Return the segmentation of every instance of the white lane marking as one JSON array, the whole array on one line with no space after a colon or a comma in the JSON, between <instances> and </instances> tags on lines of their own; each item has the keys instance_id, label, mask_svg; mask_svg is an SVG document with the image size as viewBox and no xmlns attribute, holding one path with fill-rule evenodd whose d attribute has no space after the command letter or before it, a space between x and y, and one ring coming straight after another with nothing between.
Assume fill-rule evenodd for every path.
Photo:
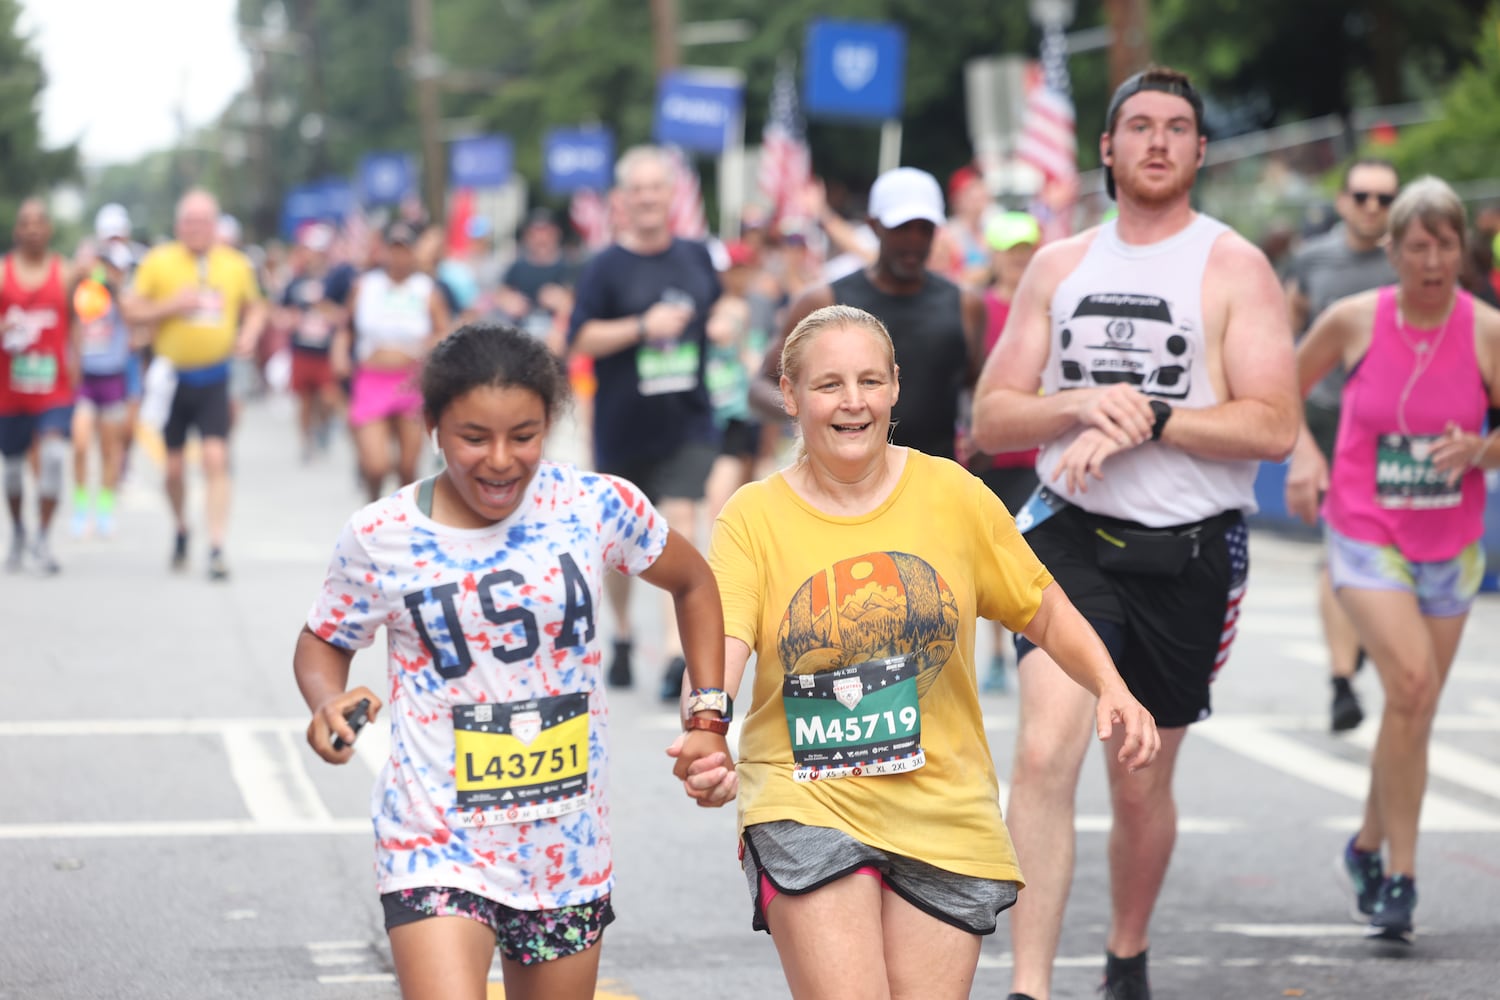
<instances>
[{"instance_id":1,"label":"white lane marking","mask_svg":"<svg viewBox=\"0 0 1500 1000\"><path fill-rule=\"evenodd\" d=\"M318 976L317 981L321 984L330 985L392 983L396 981L393 973L354 973L352 974L327 974Z\"/></svg>"},{"instance_id":2,"label":"white lane marking","mask_svg":"<svg viewBox=\"0 0 1500 1000\"><path fill-rule=\"evenodd\" d=\"M178 837L208 837L232 835L371 835L372 827L370 818L310 820L290 822L261 822L250 819L167 821L115 821L0 824L0 840L147 838Z\"/></svg>"},{"instance_id":3,"label":"white lane marking","mask_svg":"<svg viewBox=\"0 0 1500 1000\"><path fill-rule=\"evenodd\" d=\"M1496 720L1500 720L1500 700L1486 697L1480 697L1467 700L1468 707L1475 711L1479 712ZM1439 716L1439 721L1443 718Z\"/></svg>"},{"instance_id":4,"label":"white lane marking","mask_svg":"<svg viewBox=\"0 0 1500 1000\"><path fill-rule=\"evenodd\" d=\"M377 777L388 760L391 750L391 739L389 722L383 715L375 721L365 726L358 734L355 743L356 757Z\"/></svg>"},{"instance_id":5,"label":"white lane marking","mask_svg":"<svg viewBox=\"0 0 1500 1000\"><path fill-rule=\"evenodd\" d=\"M336 940L334 941L323 941L307 942L306 947L310 950L316 951L323 950L367 950L373 947L373 942L357 940Z\"/></svg>"},{"instance_id":6,"label":"white lane marking","mask_svg":"<svg viewBox=\"0 0 1500 1000\"><path fill-rule=\"evenodd\" d=\"M257 822L274 823L329 820L332 816L319 797L286 731L264 733L241 729L223 731L222 737L228 756L231 773L249 813Z\"/></svg>"},{"instance_id":7,"label":"white lane marking","mask_svg":"<svg viewBox=\"0 0 1500 1000\"><path fill-rule=\"evenodd\" d=\"M1369 772L1365 766L1348 762L1304 743L1242 719L1215 717L1193 727L1204 737L1232 752L1299 779L1359 801L1364 800L1369 784ZM1481 811L1449 797L1429 791L1424 799L1421 829L1465 829L1477 832L1500 830L1500 817Z\"/></svg>"},{"instance_id":8,"label":"white lane marking","mask_svg":"<svg viewBox=\"0 0 1500 1000\"><path fill-rule=\"evenodd\" d=\"M1271 924L1223 923L1212 925L1213 932L1260 938L1283 938L1364 937L1364 926L1350 922L1337 924Z\"/></svg>"},{"instance_id":9,"label":"white lane marking","mask_svg":"<svg viewBox=\"0 0 1500 1000\"><path fill-rule=\"evenodd\" d=\"M0 736L45 736L184 735L217 734L232 731L287 731L302 733L307 729L307 719L269 718L185 718L127 719L14 720L0 722Z\"/></svg>"},{"instance_id":10,"label":"white lane marking","mask_svg":"<svg viewBox=\"0 0 1500 1000\"><path fill-rule=\"evenodd\" d=\"M309 956L315 966L324 967L347 966L356 965L368 961L370 957L368 953L328 952L323 952Z\"/></svg>"},{"instance_id":11,"label":"white lane marking","mask_svg":"<svg viewBox=\"0 0 1500 1000\"><path fill-rule=\"evenodd\" d=\"M1500 767L1487 759L1441 742L1430 742L1428 748L1428 774L1500 800ZM1373 749L1378 733L1373 727L1364 727L1350 735L1351 742L1366 749Z\"/></svg>"}]
</instances>

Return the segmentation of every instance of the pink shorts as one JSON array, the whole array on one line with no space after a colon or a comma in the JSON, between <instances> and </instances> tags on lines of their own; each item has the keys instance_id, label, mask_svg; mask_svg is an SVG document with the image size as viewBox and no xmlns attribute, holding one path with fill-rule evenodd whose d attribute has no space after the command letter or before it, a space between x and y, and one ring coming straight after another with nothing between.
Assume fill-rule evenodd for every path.
<instances>
[{"instance_id":1,"label":"pink shorts","mask_svg":"<svg viewBox=\"0 0 1500 1000\"><path fill-rule=\"evenodd\" d=\"M377 369L361 368L356 371L352 382L349 418L351 426L358 427L391 417L421 418L423 401L417 386L420 366L414 363L410 368L394 369Z\"/></svg>"}]
</instances>

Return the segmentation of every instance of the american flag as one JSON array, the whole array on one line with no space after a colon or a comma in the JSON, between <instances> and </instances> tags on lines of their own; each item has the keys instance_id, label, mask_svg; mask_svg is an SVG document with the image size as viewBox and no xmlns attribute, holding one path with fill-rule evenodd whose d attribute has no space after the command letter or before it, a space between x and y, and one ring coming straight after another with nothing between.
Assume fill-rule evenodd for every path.
<instances>
[{"instance_id":1,"label":"american flag","mask_svg":"<svg viewBox=\"0 0 1500 1000\"><path fill-rule=\"evenodd\" d=\"M1045 177L1038 217L1043 221L1044 241L1071 233L1072 207L1076 199L1077 175L1076 122L1067 67L1067 41L1060 24L1050 23L1044 29L1041 47L1041 78L1028 87L1023 123L1017 149L1017 158L1035 167Z\"/></svg>"},{"instance_id":2,"label":"american flag","mask_svg":"<svg viewBox=\"0 0 1500 1000\"><path fill-rule=\"evenodd\" d=\"M1230 559L1231 586L1227 596L1225 617L1218 650L1209 680L1214 679L1221 668L1227 663L1232 645L1236 637L1242 602L1247 590L1249 563L1248 540L1248 529L1242 521L1228 528L1225 534L1225 542Z\"/></svg>"},{"instance_id":3,"label":"american flag","mask_svg":"<svg viewBox=\"0 0 1500 1000\"><path fill-rule=\"evenodd\" d=\"M569 219L587 251L595 252L608 245L612 237L607 199L597 191L585 188L575 191L569 205Z\"/></svg>"},{"instance_id":4,"label":"american flag","mask_svg":"<svg viewBox=\"0 0 1500 1000\"><path fill-rule=\"evenodd\" d=\"M673 190L668 212L668 225L673 235L683 239L700 240L707 238L708 228L699 179L696 171L681 149L670 145L665 150L672 166L673 180Z\"/></svg>"},{"instance_id":5,"label":"american flag","mask_svg":"<svg viewBox=\"0 0 1500 1000\"><path fill-rule=\"evenodd\" d=\"M769 222L775 223L796 212L796 201L809 184L811 177L811 161L798 106L795 74L791 60L782 60L776 73L771 94L768 119L764 129L758 175L758 188L769 209Z\"/></svg>"}]
</instances>

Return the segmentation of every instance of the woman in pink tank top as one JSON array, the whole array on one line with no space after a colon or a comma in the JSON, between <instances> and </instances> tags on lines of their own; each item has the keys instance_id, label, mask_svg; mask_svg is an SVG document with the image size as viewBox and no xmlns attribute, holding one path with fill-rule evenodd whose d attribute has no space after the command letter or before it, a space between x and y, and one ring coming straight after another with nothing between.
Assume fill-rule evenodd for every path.
<instances>
[{"instance_id":1,"label":"woman in pink tank top","mask_svg":"<svg viewBox=\"0 0 1500 1000\"><path fill-rule=\"evenodd\" d=\"M1484 469L1500 468L1500 431L1492 430L1500 400L1500 313L1458 289L1467 226L1463 204L1445 182L1428 176L1409 184L1392 206L1389 250L1399 283L1340 300L1322 314L1297 351L1298 376L1305 395L1337 363L1348 371L1331 478L1304 426L1296 461L1315 465L1327 490L1322 509L1327 528L1330 577L1385 688L1386 701L1371 761L1371 783L1362 826L1344 847L1341 866L1349 875L1358 919L1367 922L1366 936L1409 942L1414 939L1415 860L1418 820L1427 777L1427 747L1437 706L1483 573ZM1293 511L1313 524L1315 509Z\"/></svg>"}]
</instances>

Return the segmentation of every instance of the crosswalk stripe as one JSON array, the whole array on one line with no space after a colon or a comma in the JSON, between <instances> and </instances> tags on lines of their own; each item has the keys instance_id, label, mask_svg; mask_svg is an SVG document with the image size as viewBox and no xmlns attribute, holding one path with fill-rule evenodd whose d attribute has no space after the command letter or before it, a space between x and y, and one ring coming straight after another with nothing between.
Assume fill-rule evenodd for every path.
<instances>
[{"instance_id":1,"label":"crosswalk stripe","mask_svg":"<svg viewBox=\"0 0 1500 1000\"><path fill-rule=\"evenodd\" d=\"M249 813L259 823L293 823L301 821L327 821L331 815L319 796L291 743L290 734L283 731L264 734L242 729L225 730L222 737L228 756L231 774Z\"/></svg>"},{"instance_id":2,"label":"crosswalk stripe","mask_svg":"<svg viewBox=\"0 0 1500 1000\"><path fill-rule=\"evenodd\" d=\"M1428 769L1430 775L1467 788L1493 798L1500 799L1500 767L1484 758L1439 741L1433 741L1428 744ZM1350 735L1353 743L1366 749L1373 749L1378 733L1374 727L1364 727Z\"/></svg>"},{"instance_id":3,"label":"crosswalk stripe","mask_svg":"<svg viewBox=\"0 0 1500 1000\"><path fill-rule=\"evenodd\" d=\"M1200 735L1232 752L1302 780L1362 802L1368 790L1369 776L1367 767L1348 762L1267 728L1241 719L1216 717L1194 726ZM1429 791L1423 801L1422 828L1483 832L1500 830L1500 819L1442 794Z\"/></svg>"}]
</instances>

